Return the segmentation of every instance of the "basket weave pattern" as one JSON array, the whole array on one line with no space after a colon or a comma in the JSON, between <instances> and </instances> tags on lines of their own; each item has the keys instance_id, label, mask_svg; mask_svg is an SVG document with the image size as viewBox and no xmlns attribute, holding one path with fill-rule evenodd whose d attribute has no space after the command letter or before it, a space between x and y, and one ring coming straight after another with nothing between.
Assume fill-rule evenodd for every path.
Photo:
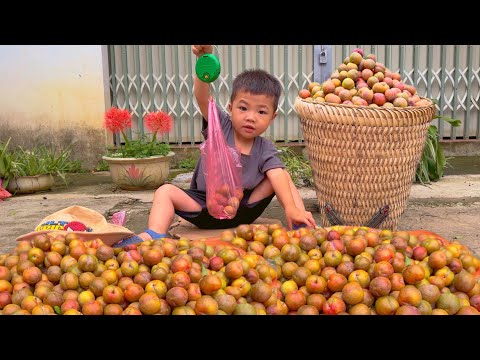
<instances>
[{"instance_id":1,"label":"basket weave pattern","mask_svg":"<svg viewBox=\"0 0 480 360\"><path fill-rule=\"evenodd\" d=\"M326 202L330 202L346 225L365 225L382 206L388 204L390 211L381 228L395 230L404 211L417 168L424 146L428 127L434 115L435 105L420 107L396 108L378 108L362 106L352 106L323 103L313 103L297 98L295 102L295 109L299 115L315 182L315 186L321 212L322 226L331 226L323 210Z\"/></svg>"}]
</instances>

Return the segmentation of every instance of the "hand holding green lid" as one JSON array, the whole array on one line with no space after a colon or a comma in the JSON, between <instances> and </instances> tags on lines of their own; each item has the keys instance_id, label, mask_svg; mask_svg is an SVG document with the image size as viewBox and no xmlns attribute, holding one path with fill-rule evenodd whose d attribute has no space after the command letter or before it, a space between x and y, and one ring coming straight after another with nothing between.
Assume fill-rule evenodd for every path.
<instances>
[{"instance_id":1,"label":"hand holding green lid","mask_svg":"<svg viewBox=\"0 0 480 360\"><path fill-rule=\"evenodd\" d=\"M194 54L197 55L197 62L195 67L195 71L198 78L202 81L208 83L215 81L218 77L220 73L221 68L220 63L218 59L213 53L213 45L193 45L192 48Z\"/></svg>"}]
</instances>

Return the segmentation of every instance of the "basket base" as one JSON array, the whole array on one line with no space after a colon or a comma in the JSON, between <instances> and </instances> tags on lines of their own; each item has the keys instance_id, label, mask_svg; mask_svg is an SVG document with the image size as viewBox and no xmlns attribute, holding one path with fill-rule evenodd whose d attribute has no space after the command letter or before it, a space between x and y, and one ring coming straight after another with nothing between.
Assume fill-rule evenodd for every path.
<instances>
[{"instance_id":1,"label":"basket base","mask_svg":"<svg viewBox=\"0 0 480 360\"><path fill-rule=\"evenodd\" d=\"M361 226L365 226L371 228L379 228L384 222L388 216L389 212L389 206L384 204L371 218L371 219L364 224L361 224ZM341 225L343 226L346 225L337 212L329 202L327 202L324 207L323 210L325 214L325 217L330 225L330 226Z\"/></svg>"}]
</instances>

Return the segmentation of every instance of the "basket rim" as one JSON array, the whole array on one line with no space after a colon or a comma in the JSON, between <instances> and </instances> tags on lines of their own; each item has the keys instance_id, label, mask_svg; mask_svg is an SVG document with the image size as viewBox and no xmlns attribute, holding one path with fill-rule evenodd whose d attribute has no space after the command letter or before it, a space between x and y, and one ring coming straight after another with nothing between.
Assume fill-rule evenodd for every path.
<instances>
[{"instance_id":1,"label":"basket rim","mask_svg":"<svg viewBox=\"0 0 480 360\"><path fill-rule=\"evenodd\" d=\"M376 127L410 127L414 125L426 124L431 122L435 118L435 114L437 110L434 102L428 98L430 105L426 106L409 106L402 108L398 107L394 108L374 107L361 105L352 105L325 103L318 103L303 99L298 96L294 104L294 108L304 126L310 121L340 125Z\"/></svg>"},{"instance_id":2,"label":"basket rim","mask_svg":"<svg viewBox=\"0 0 480 360\"><path fill-rule=\"evenodd\" d=\"M369 110L376 111L399 112L411 112L411 111L427 109L433 107L435 107L435 103L429 98L425 97L420 97L421 100L428 100L431 104L427 106L414 106L400 107L386 108L382 106L374 107L361 105L349 104L337 104L333 103L308 101L304 99L297 95L295 102L298 103L304 103L305 105L322 106L331 106L341 108L351 109L353 108Z\"/></svg>"}]
</instances>

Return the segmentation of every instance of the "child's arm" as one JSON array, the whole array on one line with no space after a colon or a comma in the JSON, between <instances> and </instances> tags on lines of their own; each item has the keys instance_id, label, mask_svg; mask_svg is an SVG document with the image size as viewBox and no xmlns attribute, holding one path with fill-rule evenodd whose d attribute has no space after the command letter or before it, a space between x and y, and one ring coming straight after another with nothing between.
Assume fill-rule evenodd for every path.
<instances>
[{"instance_id":1,"label":"child's arm","mask_svg":"<svg viewBox=\"0 0 480 360\"><path fill-rule=\"evenodd\" d=\"M266 174L271 183L278 200L284 209L288 227L291 229L294 223L298 224L303 223L310 227L315 227L316 223L311 213L300 209L296 206L294 200L287 175L283 168L274 168L267 171Z\"/></svg>"},{"instance_id":2,"label":"child's arm","mask_svg":"<svg viewBox=\"0 0 480 360\"><path fill-rule=\"evenodd\" d=\"M202 81L196 76L194 78L194 95L201 112L204 119L208 121L208 101L210 97L209 84ZM197 57L197 58L207 53L213 53L213 45L192 45L192 51Z\"/></svg>"}]
</instances>

